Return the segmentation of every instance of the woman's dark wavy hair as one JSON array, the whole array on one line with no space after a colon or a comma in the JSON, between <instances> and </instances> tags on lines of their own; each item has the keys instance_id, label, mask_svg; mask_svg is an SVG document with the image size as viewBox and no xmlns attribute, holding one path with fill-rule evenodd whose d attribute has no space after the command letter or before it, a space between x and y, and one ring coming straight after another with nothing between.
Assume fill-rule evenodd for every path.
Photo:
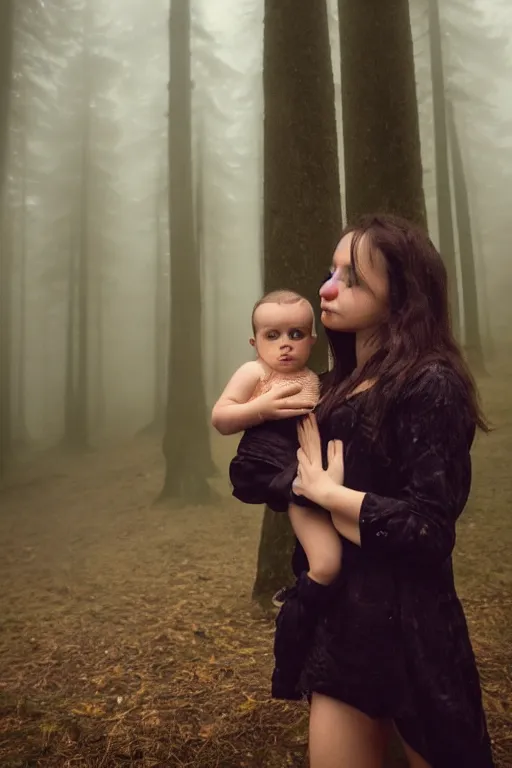
<instances>
[{"instance_id":1,"label":"woman's dark wavy hair","mask_svg":"<svg viewBox=\"0 0 512 768\"><path fill-rule=\"evenodd\" d=\"M317 410L320 421L358 386L370 378L376 382L369 391L365 415L368 429L373 439L377 441L379 429L389 409L398 398L404 386L429 364L446 364L455 372L463 388L469 416L477 427L486 432L490 431L481 409L474 380L451 330L447 284L447 273L441 257L426 233L421 229L407 221L391 215L364 216L358 223L347 227L342 234L354 233L351 245L351 264L357 275L358 246L363 236L369 238L370 254L380 251L386 260L390 287L390 306L389 321L380 329L381 347L359 371L356 367L355 334L326 330L334 365L332 370L323 378L323 397Z\"/></svg>"}]
</instances>

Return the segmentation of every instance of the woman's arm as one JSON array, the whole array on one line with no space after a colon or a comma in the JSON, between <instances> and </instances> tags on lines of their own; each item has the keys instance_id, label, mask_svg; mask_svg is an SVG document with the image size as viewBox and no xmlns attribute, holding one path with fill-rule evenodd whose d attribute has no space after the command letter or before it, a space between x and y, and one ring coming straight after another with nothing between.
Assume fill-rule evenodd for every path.
<instances>
[{"instance_id":1,"label":"woman's arm","mask_svg":"<svg viewBox=\"0 0 512 768\"><path fill-rule=\"evenodd\" d=\"M440 370L424 375L421 385L414 389L397 410L396 432L400 443L402 487L394 499L371 493L363 493L335 484L324 474L319 478L313 491L312 500L330 512L335 526L342 535L375 556L426 562L444 561L451 553L455 542L455 523L467 500L471 479L469 422L464 399L457 384L448 374Z\"/></svg>"},{"instance_id":2,"label":"woman's arm","mask_svg":"<svg viewBox=\"0 0 512 768\"><path fill-rule=\"evenodd\" d=\"M318 505L331 513L333 524L336 529L342 536L356 545L361 546L360 519L362 505L366 494L338 485L326 478L325 486L320 488L320 492L315 500Z\"/></svg>"}]
</instances>

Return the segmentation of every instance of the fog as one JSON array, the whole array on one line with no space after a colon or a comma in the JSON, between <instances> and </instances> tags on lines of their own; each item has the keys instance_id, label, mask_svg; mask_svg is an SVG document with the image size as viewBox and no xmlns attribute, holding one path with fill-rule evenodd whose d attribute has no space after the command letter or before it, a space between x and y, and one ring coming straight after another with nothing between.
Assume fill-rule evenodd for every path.
<instances>
[{"instance_id":1,"label":"fog","mask_svg":"<svg viewBox=\"0 0 512 768\"><path fill-rule=\"evenodd\" d=\"M154 2L150 12L139 2L84 4L77 1L62 7L55 3L23 3L15 7L12 99L5 204L8 222L4 234L12 250L14 293L12 313L17 408L32 444L53 445L62 437L70 258L82 231L86 241L90 291L89 350L89 427L95 441L111 435L131 435L152 419L156 357L155 298L158 292L166 315L169 292L162 286L168 278L167 161L168 3ZM228 375L247 358L250 329L247 309L262 292L262 74L263 14L260 4L247 0L241 4L196 2L192 9L193 146L197 194L201 192L201 254L205 381L208 405L213 403ZM447 90L454 107L468 181L478 269L477 290L482 323L494 342L504 343L512 312L507 296L508 261L505 246L510 198L509 137L512 105L508 92L511 70L505 27L511 15L503 6L497 16L493 3L477 5L469 20L464 6L454 3L443 14ZM424 183L432 239L438 240L428 23L423 2L411 3L416 59ZM341 122L339 49L336 3L329 3L329 17L337 113Z\"/></svg>"},{"instance_id":2,"label":"fog","mask_svg":"<svg viewBox=\"0 0 512 768\"><path fill-rule=\"evenodd\" d=\"M304 722L265 703L271 637L268 613L251 600L263 510L233 502L226 470L238 441L213 434L208 413L234 370L250 357L251 308L264 289L264 3L256 0L190 0L190 73L172 69L168 0L5 0L0 21L0 177L0 393L1 513L5 625L1 633L0 690L0 751L5 765L185 765L210 766L275 765L252 731L258 717L284 746L280 765L303 765L305 750ZM428 0L410 0L425 202L431 237L444 253L453 243L455 322L495 431L478 441L474 453L474 491L461 527L457 569L479 659L498 766L510 765L510 679L510 528L512 427L509 390L512 317L510 247L512 189L512 6L504 0L439 0L446 168L436 140L435 59ZM191 699L195 684L213 685L215 660L233 675L242 700L225 706L241 753L217 745L216 759L208 746L216 715L202 718L177 704L172 727L161 715L161 704L137 699L134 691L157 686L148 669L160 652L174 658L172 690ZM343 223L347 215L338 2L327 1ZM186 2L174 0L174 45L187 47ZM106 653L123 671L118 674L84 658L104 641ZM176 754L158 752L160 727L178 743ZM223 625L240 627L237 648L222 645ZM80 665L88 679L118 680L80 692ZM51 680L56 649L62 655L66 682ZM143 669L126 650L129 638L145 652ZM37 721L19 709L25 700L43 713ZM310 256L325 270L332 256L327 250ZM244 668L239 659L246 651L257 661ZM448 205L451 212L451 232L443 230ZM76 667L65 666L78 644ZM125 598L138 616L121 611ZM286 723L299 736L282 737ZM109 716L122 724L116 736ZM110 641L113 626L125 628ZM204 652L203 637L215 638Z\"/></svg>"}]
</instances>

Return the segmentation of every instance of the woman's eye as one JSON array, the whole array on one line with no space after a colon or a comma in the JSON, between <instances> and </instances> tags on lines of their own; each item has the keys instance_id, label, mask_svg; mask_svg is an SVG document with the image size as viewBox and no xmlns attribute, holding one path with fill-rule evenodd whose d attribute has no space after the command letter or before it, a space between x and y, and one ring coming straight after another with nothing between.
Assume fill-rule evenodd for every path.
<instances>
[{"instance_id":1,"label":"woman's eye","mask_svg":"<svg viewBox=\"0 0 512 768\"><path fill-rule=\"evenodd\" d=\"M347 271L345 281L346 286L350 288L355 286L359 283L357 275L353 267L350 267Z\"/></svg>"}]
</instances>

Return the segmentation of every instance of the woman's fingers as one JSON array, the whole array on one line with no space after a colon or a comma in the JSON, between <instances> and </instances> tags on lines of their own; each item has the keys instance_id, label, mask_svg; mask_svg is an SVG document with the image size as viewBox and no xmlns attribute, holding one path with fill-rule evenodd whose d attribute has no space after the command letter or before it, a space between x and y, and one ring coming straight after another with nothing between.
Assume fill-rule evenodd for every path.
<instances>
[{"instance_id":1,"label":"woman's fingers","mask_svg":"<svg viewBox=\"0 0 512 768\"><path fill-rule=\"evenodd\" d=\"M311 463L322 464L322 460L321 443L320 438L316 424L316 420L309 413L297 426L297 431L299 443L304 454Z\"/></svg>"},{"instance_id":2,"label":"woman's fingers","mask_svg":"<svg viewBox=\"0 0 512 768\"><path fill-rule=\"evenodd\" d=\"M342 441L338 440L331 440L328 444L328 460L339 460L343 458L343 445Z\"/></svg>"},{"instance_id":3,"label":"woman's fingers","mask_svg":"<svg viewBox=\"0 0 512 768\"><path fill-rule=\"evenodd\" d=\"M316 414L312 413L309 420L311 426L318 434L318 426L316 418Z\"/></svg>"},{"instance_id":4,"label":"woman's fingers","mask_svg":"<svg viewBox=\"0 0 512 768\"><path fill-rule=\"evenodd\" d=\"M300 446L304 455L307 455L310 460L312 457L311 453L312 449L310 438L308 432L307 423L309 416L306 416L302 421L298 423L297 428L298 437Z\"/></svg>"},{"instance_id":5,"label":"woman's fingers","mask_svg":"<svg viewBox=\"0 0 512 768\"><path fill-rule=\"evenodd\" d=\"M327 472L334 481L339 484L344 484L344 470L343 447L342 441L336 440L329 441L327 449L328 461L328 465Z\"/></svg>"},{"instance_id":6,"label":"woman's fingers","mask_svg":"<svg viewBox=\"0 0 512 768\"><path fill-rule=\"evenodd\" d=\"M312 448L321 455L321 441L317 423L316 418L314 414L309 414L305 420L308 439Z\"/></svg>"}]
</instances>

